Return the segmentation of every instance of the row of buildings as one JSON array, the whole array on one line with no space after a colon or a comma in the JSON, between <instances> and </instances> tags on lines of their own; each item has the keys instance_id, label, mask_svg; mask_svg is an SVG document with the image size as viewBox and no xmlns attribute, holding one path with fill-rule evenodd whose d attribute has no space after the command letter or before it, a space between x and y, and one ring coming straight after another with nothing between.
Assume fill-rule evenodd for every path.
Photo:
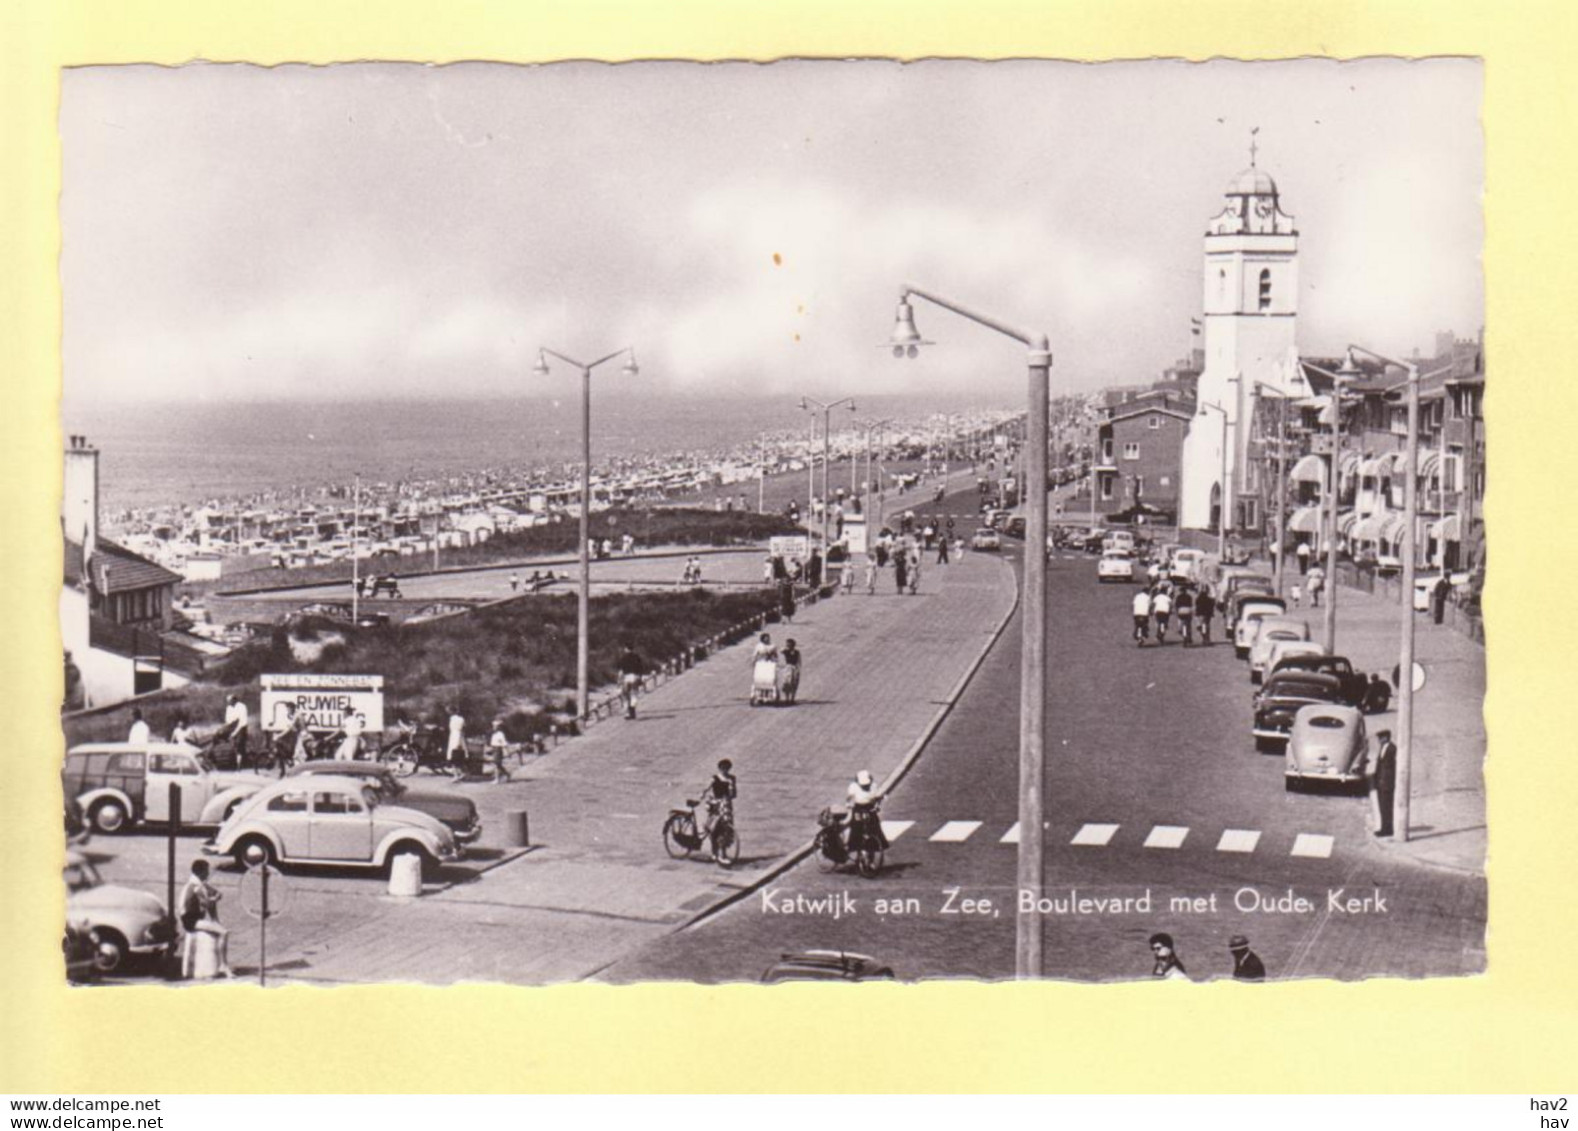
<instances>
[{"instance_id":1,"label":"row of buildings","mask_svg":"<svg viewBox=\"0 0 1578 1131\"><path fill-rule=\"evenodd\" d=\"M1243 539L1271 540L1281 524L1288 545L1304 540L1321 546L1330 535L1321 500L1336 460L1338 548L1356 562L1396 562L1404 540L1403 493L1407 475L1407 368L1347 355L1341 358L1305 356L1297 349L1297 231L1272 178L1252 165L1227 186L1227 207L1207 225L1204 248L1202 347L1148 388L1112 391L1099 424L1094 465L1096 501L1106 515L1148 514L1200 536L1223 529ZM1485 368L1482 332L1470 341L1440 333L1432 355L1407 358L1419 375L1416 546L1420 565L1463 571L1483 563L1485 464L1483 409Z\"/></svg>"}]
</instances>

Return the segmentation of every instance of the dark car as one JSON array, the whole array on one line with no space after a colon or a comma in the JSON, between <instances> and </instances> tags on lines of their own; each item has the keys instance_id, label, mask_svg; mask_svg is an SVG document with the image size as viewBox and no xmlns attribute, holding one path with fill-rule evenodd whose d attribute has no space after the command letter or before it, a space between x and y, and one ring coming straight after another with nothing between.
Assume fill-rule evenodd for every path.
<instances>
[{"instance_id":1,"label":"dark car","mask_svg":"<svg viewBox=\"0 0 1578 1131\"><path fill-rule=\"evenodd\" d=\"M1016 515L1008 518L1001 528L1004 533L1011 537L1024 539L1026 535L1026 517L1021 515Z\"/></svg>"},{"instance_id":2,"label":"dark car","mask_svg":"<svg viewBox=\"0 0 1578 1131\"><path fill-rule=\"evenodd\" d=\"M1265 684L1255 701L1252 731L1257 749L1263 750L1288 740L1298 708L1314 703L1342 704L1342 684L1336 676L1318 672L1283 671Z\"/></svg>"},{"instance_id":3,"label":"dark car","mask_svg":"<svg viewBox=\"0 0 1578 1131\"><path fill-rule=\"evenodd\" d=\"M785 954L764 973L761 980L768 984L790 981L847 981L894 980L896 976L890 967L878 964L872 956L837 950L810 950L801 952Z\"/></svg>"},{"instance_id":4,"label":"dark car","mask_svg":"<svg viewBox=\"0 0 1578 1131\"><path fill-rule=\"evenodd\" d=\"M1295 655L1284 658L1266 678L1268 688L1271 680L1281 673L1310 672L1335 676L1341 683L1341 702L1359 708L1364 704L1368 688L1368 677L1363 673L1355 671L1350 660L1344 656L1320 655Z\"/></svg>"},{"instance_id":5,"label":"dark car","mask_svg":"<svg viewBox=\"0 0 1578 1131\"><path fill-rule=\"evenodd\" d=\"M470 844L481 835L482 826L475 804L470 799L440 792L411 789L393 775L387 767L376 763L321 759L303 763L293 768L288 776L323 774L364 779L375 785L383 802L422 812L438 820L450 829L458 844Z\"/></svg>"},{"instance_id":6,"label":"dark car","mask_svg":"<svg viewBox=\"0 0 1578 1131\"><path fill-rule=\"evenodd\" d=\"M1245 602L1258 597L1274 596L1275 588L1273 580L1257 575L1240 575L1230 579L1218 596L1219 604L1225 622L1230 630L1235 626L1240 608Z\"/></svg>"}]
</instances>

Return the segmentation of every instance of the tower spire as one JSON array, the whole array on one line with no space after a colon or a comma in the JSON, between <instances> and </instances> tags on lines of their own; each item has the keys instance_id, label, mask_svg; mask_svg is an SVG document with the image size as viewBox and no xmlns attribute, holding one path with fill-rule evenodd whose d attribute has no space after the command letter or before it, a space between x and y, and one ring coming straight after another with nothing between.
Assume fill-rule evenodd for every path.
<instances>
[{"instance_id":1,"label":"tower spire","mask_svg":"<svg viewBox=\"0 0 1578 1131\"><path fill-rule=\"evenodd\" d=\"M1256 134L1258 134L1260 127L1256 126L1251 129L1251 142L1250 146L1251 168L1256 167L1256 160L1258 149Z\"/></svg>"}]
</instances>

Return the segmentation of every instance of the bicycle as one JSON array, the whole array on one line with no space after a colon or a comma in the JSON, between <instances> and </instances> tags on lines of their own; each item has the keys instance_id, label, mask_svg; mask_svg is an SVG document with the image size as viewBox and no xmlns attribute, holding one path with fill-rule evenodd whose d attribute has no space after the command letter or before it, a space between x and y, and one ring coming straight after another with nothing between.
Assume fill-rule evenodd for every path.
<instances>
[{"instance_id":1,"label":"bicycle","mask_svg":"<svg viewBox=\"0 0 1578 1131\"><path fill-rule=\"evenodd\" d=\"M738 858L740 842L728 812L720 807L714 814L710 828L704 832L698 828L694 812L700 801L693 799L687 799L685 808L672 808L663 826L662 835L666 851L671 858L679 859L687 857L710 840L712 860L724 869L731 868Z\"/></svg>"},{"instance_id":2,"label":"bicycle","mask_svg":"<svg viewBox=\"0 0 1578 1131\"><path fill-rule=\"evenodd\" d=\"M819 869L826 874L847 863L853 863L861 876L871 879L881 872L885 857L885 849L879 826L877 831L873 831L871 823L878 820L877 809L873 809L853 821L840 809L825 809L818 817L820 828L813 844Z\"/></svg>"}]
</instances>

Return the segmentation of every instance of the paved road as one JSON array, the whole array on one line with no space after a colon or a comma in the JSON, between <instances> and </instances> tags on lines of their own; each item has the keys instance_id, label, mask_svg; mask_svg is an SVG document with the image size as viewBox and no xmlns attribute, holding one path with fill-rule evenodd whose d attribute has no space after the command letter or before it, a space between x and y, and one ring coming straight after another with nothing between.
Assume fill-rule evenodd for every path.
<instances>
[{"instance_id":1,"label":"paved road","mask_svg":"<svg viewBox=\"0 0 1578 1131\"><path fill-rule=\"evenodd\" d=\"M1146 977L1151 965L1146 939L1154 931L1172 932L1192 976L1229 974L1228 937L1246 933L1274 977L1470 973L1484 967L1485 888L1484 879L1427 868L1381 853L1369 842L1360 798L1284 792L1281 757L1256 754L1249 736L1250 687L1245 666L1228 647L1137 649L1128 639L1127 586L1099 587L1090 559L1057 559L1052 572L1049 620L1053 632L1046 875L1052 898L1132 901L1117 913L1062 911L1045 919L1046 969L1051 977L1094 979ZM911 773L890 797L883 813L894 840L885 874L873 881L803 865L762 892L688 931L661 939L603 975L612 981L667 977L720 980L757 978L781 951L818 947L859 950L891 963L903 977L1009 977L1013 971L1018 665L1016 618ZM984 915L965 910L970 898L994 904Z\"/></svg>"}]
</instances>

